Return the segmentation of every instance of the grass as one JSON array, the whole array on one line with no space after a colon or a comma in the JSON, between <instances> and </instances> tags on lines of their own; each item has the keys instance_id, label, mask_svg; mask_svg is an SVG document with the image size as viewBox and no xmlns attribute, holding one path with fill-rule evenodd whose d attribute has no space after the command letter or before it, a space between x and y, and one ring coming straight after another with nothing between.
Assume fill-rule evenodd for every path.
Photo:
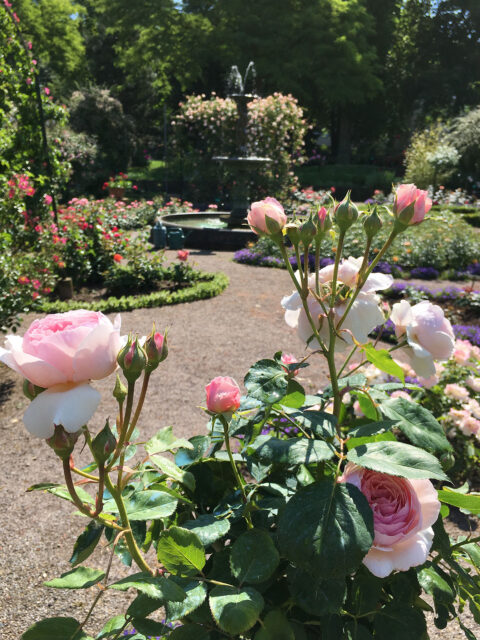
<instances>
[{"instance_id":1,"label":"grass","mask_svg":"<svg viewBox=\"0 0 480 640\"><path fill-rule=\"evenodd\" d=\"M128 170L128 175L130 179L138 181L142 180L147 181L153 181L162 182L167 166L164 160L151 160L147 166L141 167L133 167Z\"/></svg>"}]
</instances>

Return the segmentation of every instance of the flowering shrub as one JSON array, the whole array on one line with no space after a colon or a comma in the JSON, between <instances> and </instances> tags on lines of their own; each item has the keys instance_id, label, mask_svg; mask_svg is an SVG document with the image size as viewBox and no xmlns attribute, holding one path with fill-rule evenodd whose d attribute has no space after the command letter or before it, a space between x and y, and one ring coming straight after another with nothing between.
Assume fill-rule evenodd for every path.
<instances>
[{"instance_id":1,"label":"flowering shrub","mask_svg":"<svg viewBox=\"0 0 480 640\"><path fill-rule=\"evenodd\" d=\"M106 180L103 185L103 189L128 189L132 188L137 191L138 187L128 178L128 175L120 171L118 174L109 178L107 182Z\"/></svg>"},{"instance_id":2,"label":"flowering shrub","mask_svg":"<svg viewBox=\"0 0 480 640\"><path fill-rule=\"evenodd\" d=\"M204 199L216 192L215 186L218 181L218 169L211 160L215 156L235 156L235 129L237 118L237 110L233 99L224 99L212 94L208 99L203 95L189 96L179 106L179 111L172 121L174 153L181 162L195 198ZM284 196L296 183L292 167L301 161L307 125L301 108L292 96L276 93L266 98L256 98L248 105L249 115L248 133L249 145L248 152L254 155L271 158L271 162L256 171L255 180L255 190L264 192L273 191ZM225 179L227 197L231 185L232 177L227 173Z\"/></svg>"},{"instance_id":3,"label":"flowering shrub","mask_svg":"<svg viewBox=\"0 0 480 640\"><path fill-rule=\"evenodd\" d=\"M85 311L50 316L34 322L23 338L9 337L0 354L0 360L27 377L24 388L32 402L24 416L29 432L45 440L61 460L66 485L43 483L30 487L68 499L90 521L75 543L71 570L44 583L51 588L81 589L101 584L85 618L51 617L32 625L23 640L58 638L118 638L134 629L139 640L162 635L173 640L304 638L427 638L424 594L431 595L438 629L457 619L466 603L478 618L476 574L480 570L478 536L450 540L443 527L443 516L452 504L470 513L480 513L480 496L444 486L453 452L442 427L429 411L406 397L404 371L387 350L375 348L366 335L384 311L376 292L391 285L391 275L373 272L376 263L368 264L368 243L378 223L375 211L362 215L367 245L362 259L344 259L342 246L360 212L348 199L318 216L297 217L283 227L298 254L314 248L315 264L312 272L307 261L294 273L288 259L281 220L254 225L275 242L290 274L294 292L282 299L287 323L298 331L310 352L298 362L293 355L279 353L254 363L244 378L245 395L231 377L217 377L206 386L207 431L188 440L174 436L172 427L163 428L147 441L141 433L141 413L154 373L168 354L167 337L154 327L146 339L119 336L120 323ZM424 302L411 309L394 307L395 331L417 374L418 361L447 360L458 347L451 339L451 328L436 306ZM115 369L115 357L124 378L118 376L112 393L118 404L116 425L95 430L86 423L93 417L99 399L88 380L104 378ZM100 630L91 631L90 615L103 593L131 590L133 599ZM325 358L331 383L315 396L308 396L295 377L312 356ZM399 382L375 384L348 366L356 354ZM321 240L333 224L338 238L335 264L319 268ZM375 261L380 262L389 245L413 220L414 206L409 217L396 208L387 239ZM102 538L112 551L106 571L84 565ZM136 569L120 581L109 577L114 554ZM81 470L72 457L80 438L91 454L93 463ZM363 417L352 416L346 405L346 392L357 397ZM164 623L150 617L161 608ZM268 216L268 201L256 209ZM474 634L460 622L468 639Z\"/></svg>"}]
</instances>

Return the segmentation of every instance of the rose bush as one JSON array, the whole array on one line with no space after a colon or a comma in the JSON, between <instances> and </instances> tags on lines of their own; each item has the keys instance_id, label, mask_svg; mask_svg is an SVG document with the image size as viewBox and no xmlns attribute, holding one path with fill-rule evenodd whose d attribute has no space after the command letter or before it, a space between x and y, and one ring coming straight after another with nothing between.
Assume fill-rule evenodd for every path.
<instances>
[{"instance_id":1,"label":"rose bush","mask_svg":"<svg viewBox=\"0 0 480 640\"><path fill-rule=\"evenodd\" d=\"M295 217L284 227L285 235L267 224L265 228L284 260L296 291L287 302L305 325L302 335L310 349L301 360L280 352L256 362L245 375L243 394L234 379L218 376L206 386L207 431L187 439L176 438L171 427L162 428L147 441L141 433L141 414L153 373L167 354L165 337L154 328L147 339L131 336L120 349L118 334L83 312L78 326L66 316L37 322L2 355L3 361L31 378L25 385L33 406L62 380L76 388L88 386L88 378L111 372L113 343L119 348L117 360L126 383L118 375L113 394L119 406L114 430L108 422L95 433L89 425L71 422L84 398L73 399L70 407L53 415L54 433L47 441L62 460L65 486L42 483L31 487L68 498L89 521L75 543L71 570L45 583L50 588L82 589L101 584L84 618L52 617L32 625L23 640L44 640L52 636L71 640L116 639L134 629L137 640L160 635L176 640L219 640L230 638L261 640L308 640L342 638L350 640L405 640L428 637L424 610L435 610L434 624L440 629L458 620L469 640L474 636L459 617L466 603L478 621L479 536L449 539L442 522L450 504L470 513L480 513L480 496L451 488L446 471L454 454L442 426L429 411L405 395L413 389L406 376L410 366L394 361L391 352L398 347L412 348L407 340L387 351L366 340L371 317L388 312L379 306L375 294L391 277L372 272L402 228L391 219L388 239L371 264L368 259L369 242L377 225L375 209L360 216L366 239L363 260L343 260L343 247L357 215L348 199L339 206L334 202L327 214ZM110 577L111 559L105 571L85 564L102 537L123 562L136 567L120 581ZM104 592L132 591L130 603L94 632L90 616ZM324 357L329 374L329 383L314 395L307 395L297 375L313 357ZM431 349L422 330L432 321L434 329L450 334L434 312L420 305L410 337ZM337 239L334 268L319 268L327 218L331 220ZM94 458L88 468L76 468L73 454L78 439L82 439ZM36 368L46 368L53 386L35 397ZM286 233L298 258L298 273L293 272L285 245ZM364 367L368 363L390 378L377 384ZM311 248L315 257L313 269L299 258ZM95 335L109 336L106 358L96 362L106 344ZM445 351L432 348L429 357L445 357ZM349 406L353 397L359 402L355 414ZM270 200L259 205L264 213L271 204ZM408 339L409 317L403 325ZM364 318L363 304L372 307ZM431 596L431 606L422 596Z\"/></svg>"}]
</instances>

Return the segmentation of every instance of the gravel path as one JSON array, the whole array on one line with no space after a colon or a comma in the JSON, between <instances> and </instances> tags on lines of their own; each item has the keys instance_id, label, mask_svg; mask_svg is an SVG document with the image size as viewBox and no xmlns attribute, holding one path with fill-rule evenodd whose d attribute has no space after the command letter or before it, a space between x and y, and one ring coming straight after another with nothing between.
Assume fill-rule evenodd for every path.
<instances>
[{"instance_id":1,"label":"gravel path","mask_svg":"<svg viewBox=\"0 0 480 640\"><path fill-rule=\"evenodd\" d=\"M216 375L229 375L241 382L250 365L260 358L270 357L280 349L301 356L305 347L284 322L279 299L293 290L288 274L282 270L260 268L232 263L232 253L206 253L191 251L191 260L204 270L225 272L230 278L230 286L218 298L156 309L144 309L122 314L122 329L146 335L154 320L160 330L169 328L169 356L153 378L142 420L142 430L147 438L164 425L174 425L176 434L188 437L204 431L206 422L199 405L204 404L204 387ZM22 416L28 402L22 395L20 379L0 364L0 440L4 463L0 471L0 495L3 503L0 518L0 639L18 640L29 625L43 617L70 616L82 619L95 595L95 587L88 593L44 588L41 583L71 568L68 562L74 542L86 523L85 518L74 515L70 504L48 495L25 492L31 484L48 481L62 482L59 461L45 443L29 436L23 427ZM299 379L308 392L314 392L326 382L326 370L321 358L315 358L309 368L303 370ZM88 629L92 632L118 611L114 608L125 595L118 593L102 597ZM111 396L112 378L94 385L102 392L103 400L91 424L100 428L106 416L115 416L115 405ZM432 627L431 636L443 640L464 637L456 625L442 633ZM88 562L88 566L104 568L108 557L106 550L99 548ZM111 578L125 576L129 570L115 562ZM19 333L24 333L34 316L27 316ZM82 464L82 458L76 456L76 464ZM469 619L467 624L473 629L475 624Z\"/></svg>"}]
</instances>

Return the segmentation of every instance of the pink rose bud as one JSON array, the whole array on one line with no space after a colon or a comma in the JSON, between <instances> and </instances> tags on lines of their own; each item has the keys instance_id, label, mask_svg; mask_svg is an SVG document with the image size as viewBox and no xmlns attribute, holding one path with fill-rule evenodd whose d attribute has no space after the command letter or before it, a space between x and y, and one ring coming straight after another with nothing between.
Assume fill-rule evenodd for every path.
<instances>
[{"instance_id":1,"label":"pink rose bud","mask_svg":"<svg viewBox=\"0 0 480 640\"><path fill-rule=\"evenodd\" d=\"M117 443L116 439L110 428L108 418L104 427L94 438L92 444L92 451L96 461L100 465L105 463L105 462L114 451L116 447Z\"/></svg>"},{"instance_id":2,"label":"pink rose bud","mask_svg":"<svg viewBox=\"0 0 480 640\"><path fill-rule=\"evenodd\" d=\"M135 338L132 343L131 336L126 345L119 353L117 357L118 364L120 365L127 381L131 383L138 379L145 368L147 363L147 357L145 351L140 345L137 338Z\"/></svg>"},{"instance_id":3,"label":"pink rose bud","mask_svg":"<svg viewBox=\"0 0 480 640\"><path fill-rule=\"evenodd\" d=\"M254 232L258 235L273 235L279 233L283 228L288 220L282 205L274 198L268 197L261 201L252 203L247 219L248 223Z\"/></svg>"},{"instance_id":4,"label":"pink rose bud","mask_svg":"<svg viewBox=\"0 0 480 640\"><path fill-rule=\"evenodd\" d=\"M74 449L75 444L79 436L80 431L73 433L68 433L62 425L54 425L54 434L46 440L47 443L62 460L69 458Z\"/></svg>"},{"instance_id":5,"label":"pink rose bud","mask_svg":"<svg viewBox=\"0 0 480 640\"><path fill-rule=\"evenodd\" d=\"M427 559L432 543L434 533L432 527L438 517L440 506L437 493L429 479L408 479L370 470L348 463L339 482L352 483L363 493L372 509L374 520L374 542L363 562L374 575L383 579L395 570L406 571L411 567L422 565Z\"/></svg>"},{"instance_id":6,"label":"pink rose bud","mask_svg":"<svg viewBox=\"0 0 480 640\"><path fill-rule=\"evenodd\" d=\"M241 400L241 393L238 385L235 380L230 377L224 377L220 376L215 378L205 387L207 398L207 409L213 413L231 413L239 408Z\"/></svg>"},{"instance_id":7,"label":"pink rose bud","mask_svg":"<svg viewBox=\"0 0 480 640\"><path fill-rule=\"evenodd\" d=\"M184 262L188 260L189 252L188 250L178 250L177 254L177 258L181 261L185 261Z\"/></svg>"},{"instance_id":8,"label":"pink rose bud","mask_svg":"<svg viewBox=\"0 0 480 640\"><path fill-rule=\"evenodd\" d=\"M322 234L332 228L332 221L328 211L325 207L322 206L317 213L317 225L318 231Z\"/></svg>"},{"instance_id":9,"label":"pink rose bud","mask_svg":"<svg viewBox=\"0 0 480 640\"><path fill-rule=\"evenodd\" d=\"M359 214L358 208L356 206L351 200L351 193L349 190L346 196L335 208L334 217L335 221L342 232L344 233L355 223L358 218Z\"/></svg>"},{"instance_id":10,"label":"pink rose bud","mask_svg":"<svg viewBox=\"0 0 480 640\"><path fill-rule=\"evenodd\" d=\"M427 191L418 189L414 184L400 184L395 191L395 199L393 207L394 214L400 224L404 227L422 222L426 214L432 208L432 202L428 195Z\"/></svg>"},{"instance_id":11,"label":"pink rose bud","mask_svg":"<svg viewBox=\"0 0 480 640\"><path fill-rule=\"evenodd\" d=\"M282 354L281 359L282 364L284 367L285 371L291 375L291 376L295 376L299 373L299 369L290 370L288 365L294 364L298 363L298 358L292 354L284 353L286 354Z\"/></svg>"},{"instance_id":12,"label":"pink rose bud","mask_svg":"<svg viewBox=\"0 0 480 640\"><path fill-rule=\"evenodd\" d=\"M168 354L168 348L166 334L165 336L159 332L155 332L155 324L150 335L145 342L144 347L147 357L147 363L146 370L150 372L157 368L160 363L165 360Z\"/></svg>"}]
</instances>

